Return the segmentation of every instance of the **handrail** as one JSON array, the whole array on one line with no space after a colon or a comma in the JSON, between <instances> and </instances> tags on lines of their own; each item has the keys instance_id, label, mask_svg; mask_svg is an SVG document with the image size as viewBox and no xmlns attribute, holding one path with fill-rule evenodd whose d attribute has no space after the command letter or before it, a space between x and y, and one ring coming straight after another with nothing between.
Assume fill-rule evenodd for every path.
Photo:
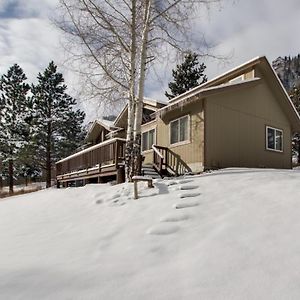
<instances>
[{"instance_id":1,"label":"handrail","mask_svg":"<svg viewBox=\"0 0 300 300\"><path fill-rule=\"evenodd\" d=\"M57 164L63 162L80 155L91 151L101 147L105 145L110 144L118 140L125 142L126 140L127 139L117 138L113 138L111 139L110 139L95 145L82 150L71 155L60 160L55 163Z\"/></svg>"},{"instance_id":2,"label":"handrail","mask_svg":"<svg viewBox=\"0 0 300 300\"><path fill-rule=\"evenodd\" d=\"M78 152L70 156L63 159L56 163L56 175L66 174L73 171L77 171L85 169L88 169L92 167L99 166L99 171L103 165L110 164L116 165L115 166L116 171L119 167L119 163L123 161L124 157L125 143L125 139L115 138L96 145Z\"/></svg>"},{"instance_id":3,"label":"handrail","mask_svg":"<svg viewBox=\"0 0 300 300\"><path fill-rule=\"evenodd\" d=\"M164 157L159 151L156 147L156 145L152 145L152 148L156 153L159 157L163 159Z\"/></svg>"},{"instance_id":4,"label":"handrail","mask_svg":"<svg viewBox=\"0 0 300 300\"><path fill-rule=\"evenodd\" d=\"M152 147L153 151L153 166L161 176L164 174L172 172L173 173L177 176L178 174L182 174L187 171L189 171L187 166L180 158L180 156L173 152L167 147L157 145L153 145Z\"/></svg>"}]
</instances>

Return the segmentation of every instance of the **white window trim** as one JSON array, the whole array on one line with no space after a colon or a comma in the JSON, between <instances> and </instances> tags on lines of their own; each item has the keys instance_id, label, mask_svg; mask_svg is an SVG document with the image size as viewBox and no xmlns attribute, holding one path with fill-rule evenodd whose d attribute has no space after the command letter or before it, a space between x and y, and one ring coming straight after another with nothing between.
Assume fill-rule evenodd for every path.
<instances>
[{"instance_id":1,"label":"white window trim","mask_svg":"<svg viewBox=\"0 0 300 300\"><path fill-rule=\"evenodd\" d=\"M141 141L141 149L143 149L143 134L152 130L154 130L154 144L158 143L157 142L157 138L156 131L157 133L156 127L152 127L154 128L151 128L142 132ZM149 149L145 150L142 150L142 153L152 152L153 151L152 148L152 144Z\"/></svg>"},{"instance_id":2,"label":"white window trim","mask_svg":"<svg viewBox=\"0 0 300 300\"><path fill-rule=\"evenodd\" d=\"M177 146L186 144L190 143L190 127L191 129L190 122L190 115L188 114L186 115L185 115L171 121L170 120L169 127L169 142L170 146ZM188 136L187 140L181 141L175 143L171 143L171 124L174 122L183 118L186 118L184 117L188 117Z\"/></svg>"},{"instance_id":3,"label":"white window trim","mask_svg":"<svg viewBox=\"0 0 300 300\"><path fill-rule=\"evenodd\" d=\"M284 145L284 133L282 129L281 129L266 125L265 134L265 144L266 150L276 152L283 153ZM282 135L282 148L281 150L273 149L268 147L268 129L271 129L275 131L275 138L276 136L276 131L280 131ZM274 142L275 144L275 149L276 147L276 139Z\"/></svg>"}]
</instances>

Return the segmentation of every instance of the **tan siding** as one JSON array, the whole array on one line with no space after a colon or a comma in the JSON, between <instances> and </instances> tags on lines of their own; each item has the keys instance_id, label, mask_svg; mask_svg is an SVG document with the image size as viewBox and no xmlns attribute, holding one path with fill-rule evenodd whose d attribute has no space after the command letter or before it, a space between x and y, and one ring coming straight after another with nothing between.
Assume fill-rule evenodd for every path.
<instances>
[{"instance_id":1,"label":"tan siding","mask_svg":"<svg viewBox=\"0 0 300 300\"><path fill-rule=\"evenodd\" d=\"M203 106L202 101L198 101L194 103L186 106L182 108L180 107L177 109L170 112L165 116L157 121L157 143L158 145L167 147L176 154L189 166L192 171L197 172L202 171L203 167L204 125L204 121ZM185 115L190 115L190 141L184 144L178 145L170 145L170 121L174 120Z\"/></svg>"},{"instance_id":2,"label":"tan siding","mask_svg":"<svg viewBox=\"0 0 300 300\"><path fill-rule=\"evenodd\" d=\"M255 78L254 77L254 70L253 69L249 71L244 74L244 79L246 80Z\"/></svg>"},{"instance_id":3,"label":"tan siding","mask_svg":"<svg viewBox=\"0 0 300 300\"><path fill-rule=\"evenodd\" d=\"M250 167L260 167L291 168L291 132L289 122L287 118L282 111L277 101L265 82L263 83L253 88L243 89L237 92L229 92L219 95L211 96L207 101L205 114L206 124L206 146L205 150L206 156L206 160L205 164L207 168L216 167L229 167L233 166ZM284 130L284 152L280 153L269 151L265 149L265 125L272 126Z\"/></svg>"}]
</instances>

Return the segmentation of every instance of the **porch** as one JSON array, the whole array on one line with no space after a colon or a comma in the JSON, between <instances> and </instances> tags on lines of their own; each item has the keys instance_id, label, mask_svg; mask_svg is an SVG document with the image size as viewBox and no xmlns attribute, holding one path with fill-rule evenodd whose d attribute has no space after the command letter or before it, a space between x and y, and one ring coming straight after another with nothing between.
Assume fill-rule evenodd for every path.
<instances>
[{"instance_id":1,"label":"porch","mask_svg":"<svg viewBox=\"0 0 300 300\"><path fill-rule=\"evenodd\" d=\"M121 183L125 181L125 166L124 162L125 156L125 148L126 140L121 138L113 138L78 152L57 162L56 165L56 177L57 187L73 185L83 185L87 183L103 183L114 180L118 183ZM151 168L159 177L172 176L177 176L191 171L187 165L181 160L179 156L166 147L156 145L152 145L152 157ZM142 169L142 174L145 175L151 176L154 174L146 174Z\"/></svg>"},{"instance_id":2,"label":"porch","mask_svg":"<svg viewBox=\"0 0 300 300\"><path fill-rule=\"evenodd\" d=\"M121 183L125 181L124 161L125 153L125 146L126 140L119 138L113 138L78 152L61 160L56 163L56 175L57 187L71 185L69 184L76 185L80 182L83 184L88 183L100 183L114 180L118 183Z\"/></svg>"}]
</instances>

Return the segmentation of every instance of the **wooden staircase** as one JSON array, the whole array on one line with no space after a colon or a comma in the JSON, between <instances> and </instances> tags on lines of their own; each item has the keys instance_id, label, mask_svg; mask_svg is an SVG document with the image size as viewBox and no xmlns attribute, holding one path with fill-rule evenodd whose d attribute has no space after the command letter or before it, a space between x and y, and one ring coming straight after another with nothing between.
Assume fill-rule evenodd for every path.
<instances>
[{"instance_id":1,"label":"wooden staircase","mask_svg":"<svg viewBox=\"0 0 300 300\"><path fill-rule=\"evenodd\" d=\"M152 146L153 152L153 168L161 177L170 176L178 176L187 173L191 171L187 164L181 159L179 155L175 153L168 148L162 146L154 145Z\"/></svg>"},{"instance_id":2,"label":"wooden staircase","mask_svg":"<svg viewBox=\"0 0 300 300\"><path fill-rule=\"evenodd\" d=\"M143 176L147 176L152 178L155 179L162 178L161 173L160 175L158 171L157 173L157 171L153 166L153 164L143 164L142 167L142 174Z\"/></svg>"}]
</instances>

